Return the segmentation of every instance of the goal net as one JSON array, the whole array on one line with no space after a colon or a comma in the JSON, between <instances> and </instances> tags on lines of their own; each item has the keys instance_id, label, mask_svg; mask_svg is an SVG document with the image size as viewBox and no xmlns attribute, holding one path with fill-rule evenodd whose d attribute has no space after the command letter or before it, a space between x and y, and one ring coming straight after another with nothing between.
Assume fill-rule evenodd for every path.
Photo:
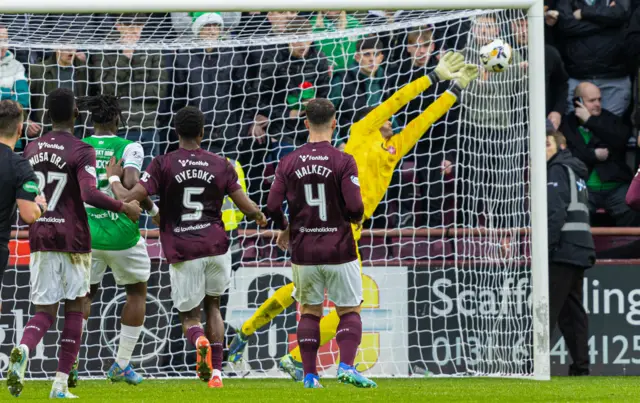
<instances>
[{"instance_id":1,"label":"goal net","mask_svg":"<svg viewBox=\"0 0 640 403\"><path fill-rule=\"evenodd\" d=\"M172 115L185 105L196 105L206 114L204 147L238 162L244 170L250 198L264 207L278 160L305 142L304 103L315 96L331 98L338 110L338 125L333 142L339 148L348 140L350 126L368 106L376 106L406 84L432 71L444 51L462 51L468 63L479 63L478 48L498 37L513 46L513 62L504 74L482 72L450 110L422 135L420 142L399 163L386 196L365 226L359 248L363 259L364 293L362 312L364 332L357 363L370 376L447 375L532 376L534 354L530 220L529 81L526 11L518 10L394 11L390 12L261 13L77 14L3 14L0 19L0 97L16 99L27 108L29 123L21 146L50 127L43 107L46 94L58 87L71 88L78 96L105 93L119 96L124 122L118 135L143 143L146 159L178 148ZM147 217L141 223L153 264L144 329L132 362L148 377L194 377L194 348L183 338L178 314L171 304L168 266L162 257L157 230ZM271 231L260 231L243 219L233 231L234 271L226 313L229 338L277 288L292 282L289 258L275 247ZM102 377L114 360L125 294L108 273L95 299L80 354L80 376ZM0 369L4 375L11 347L20 339L30 314L27 228L16 223L10 264L5 274L2 289L3 312L0 321ZM295 303L252 336L243 363L226 367L228 373L243 376L279 376L278 360L296 346L297 307ZM60 317L30 360L29 378L50 377L56 367L61 321ZM393 131L398 134L448 88L448 83L437 83L392 116ZM333 341L321 348L318 364L326 376L335 375L338 345ZM92 135L91 122L81 113L74 133L80 137ZM545 329L538 337L549 337Z\"/></svg>"}]
</instances>

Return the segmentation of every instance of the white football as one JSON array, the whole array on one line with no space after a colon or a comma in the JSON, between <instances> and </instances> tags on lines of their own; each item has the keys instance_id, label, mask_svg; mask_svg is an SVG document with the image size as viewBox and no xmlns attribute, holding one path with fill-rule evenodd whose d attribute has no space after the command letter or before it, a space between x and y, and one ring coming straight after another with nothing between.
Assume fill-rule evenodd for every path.
<instances>
[{"instance_id":1,"label":"white football","mask_svg":"<svg viewBox=\"0 0 640 403\"><path fill-rule=\"evenodd\" d=\"M499 39L495 39L490 43L484 46L480 50L480 59L485 69L491 72L501 72L505 71L511 62L512 52L510 45Z\"/></svg>"}]
</instances>

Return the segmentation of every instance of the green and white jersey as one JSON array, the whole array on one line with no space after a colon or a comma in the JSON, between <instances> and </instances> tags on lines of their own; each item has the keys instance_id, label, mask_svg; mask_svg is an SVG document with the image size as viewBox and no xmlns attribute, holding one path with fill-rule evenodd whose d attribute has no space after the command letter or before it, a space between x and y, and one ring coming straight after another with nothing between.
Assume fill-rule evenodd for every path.
<instances>
[{"instance_id":1,"label":"green and white jersey","mask_svg":"<svg viewBox=\"0 0 640 403\"><path fill-rule=\"evenodd\" d=\"M128 249L136 245L140 238L140 231L137 223L132 222L124 213L116 213L101 209L85 204L92 238L92 249L103 250L123 250ZM114 197L109 184L105 168L112 156L118 160L123 159L123 168L133 167L140 171L142 167L145 152L140 144L112 135L107 136L92 136L84 139L83 141L93 146L96 151L96 161L97 185L98 189L109 196Z\"/></svg>"}]
</instances>

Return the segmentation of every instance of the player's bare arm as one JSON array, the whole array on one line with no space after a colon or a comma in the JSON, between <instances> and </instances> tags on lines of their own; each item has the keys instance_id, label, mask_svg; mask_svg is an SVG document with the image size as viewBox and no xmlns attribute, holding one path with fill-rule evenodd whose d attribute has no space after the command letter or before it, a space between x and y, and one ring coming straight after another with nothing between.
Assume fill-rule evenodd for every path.
<instances>
[{"instance_id":1,"label":"player's bare arm","mask_svg":"<svg viewBox=\"0 0 640 403\"><path fill-rule=\"evenodd\" d=\"M124 201L125 203L134 200L138 201L145 211L151 211L155 204L150 199L145 189L139 183L140 175L138 170L131 167L123 168L123 160L117 161L113 156L106 167L107 177L110 178L111 187L116 199ZM116 177L121 178L120 186L114 186Z\"/></svg>"},{"instance_id":2,"label":"player's bare arm","mask_svg":"<svg viewBox=\"0 0 640 403\"><path fill-rule=\"evenodd\" d=\"M283 251L284 251L288 250L290 237L290 228L288 227L282 231L279 232L276 239L276 243L279 248Z\"/></svg>"},{"instance_id":3,"label":"player's bare arm","mask_svg":"<svg viewBox=\"0 0 640 403\"><path fill-rule=\"evenodd\" d=\"M138 203L142 200L146 199L148 196L146 189L140 184L136 184L131 190L127 190L120 181L112 181L111 188L113 192L117 199L126 202L124 203L134 202ZM116 176L111 176L114 178Z\"/></svg>"},{"instance_id":4,"label":"player's bare arm","mask_svg":"<svg viewBox=\"0 0 640 403\"><path fill-rule=\"evenodd\" d=\"M253 220L262 227L266 226L267 220L264 214L260 210L256 204L252 201L249 198L242 189L238 189L229 195L232 200L235 204L245 215L248 219Z\"/></svg>"},{"instance_id":5,"label":"player's bare arm","mask_svg":"<svg viewBox=\"0 0 640 403\"><path fill-rule=\"evenodd\" d=\"M126 167L123 171L122 184L126 189L131 190L139 182L140 178L140 171L133 167ZM146 211L151 211L155 205L152 200L148 196L140 202L141 207Z\"/></svg>"}]
</instances>

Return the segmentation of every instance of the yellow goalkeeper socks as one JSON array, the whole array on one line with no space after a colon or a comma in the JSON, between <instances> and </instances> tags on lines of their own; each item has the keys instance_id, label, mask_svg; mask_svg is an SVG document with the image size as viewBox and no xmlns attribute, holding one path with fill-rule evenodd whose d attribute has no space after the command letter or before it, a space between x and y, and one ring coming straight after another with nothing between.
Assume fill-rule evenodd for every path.
<instances>
[{"instance_id":1,"label":"yellow goalkeeper socks","mask_svg":"<svg viewBox=\"0 0 640 403\"><path fill-rule=\"evenodd\" d=\"M292 296L295 284L291 283L280 288L257 309L251 317L243 325L241 330L244 336L250 336L258 329L265 325L282 312L294 302L294 300Z\"/></svg>"},{"instance_id":2,"label":"yellow goalkeeper socks","mask_svg":"<svg viewBox=\"0 0 640 403\"><path fill-rule=\"evenodd\" d=\"M335 337L340 319L335 309L332 309L328 315L322 317L320 324L320 346L324 345L330 341ZM295 346L297 347L291 351L292 358L297 361L301 363L302 359L299 346Z\"/></svg>"}]
</instances>

